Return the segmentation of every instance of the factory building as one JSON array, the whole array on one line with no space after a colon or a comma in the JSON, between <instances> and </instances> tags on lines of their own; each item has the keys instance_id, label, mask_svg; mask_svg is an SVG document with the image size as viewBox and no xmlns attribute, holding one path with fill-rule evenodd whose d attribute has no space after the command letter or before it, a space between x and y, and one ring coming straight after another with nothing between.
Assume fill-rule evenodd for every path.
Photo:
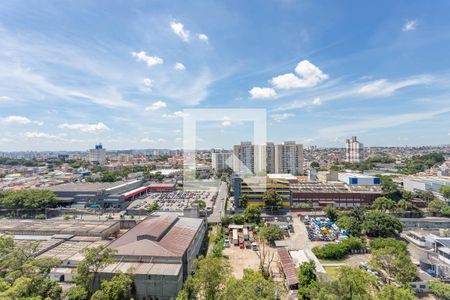
<instances>
[{"instance_id":1,"label":"factory building","mask_svg":"<svg viewBox=\"0 0 450 300\"><path fill-rule=\"evenodd\" d=\"M403 179L403 188L408 191L414 192L425 191L439 192L441 186L450 186L450 180L439 177L411 177Z\"/></svg>"},{"instance_id":2,"label":"factory building","mask_svg":"<svg viewBox=\"0 0 450 300\"><path fill-rule=\"evenodd\" d=\"M264 193L270 190L275 190L283 199L283 207L291 207L291 195L289 185L289 181L287 180L272 179L264 177L262 178L248 178L244 180L240 178L233 178L232 183L234 194L234 203L235 207L238 207L241 196L246 195L248 199L248 205L264 206L264 202L263 197Z\"/></svg>"},{"instance_id":3,"label":"factory building","mask_svg":"<svg viewBox=\"0 0 450 300\"><path fill-rule=\"evenodd\" d=\"M351 185L380 185L382 180L378 177L354 173L338 173L338 180L346 184Z\"/></svg>"},{"instance_id":4,"label":"factory building","mask_svg":"<svg viewBox=\"0 0 450 300\"><path fill-rule=\"evenodd\" d=\"M116 263L111 264L99 271L99 279L109 279L119 272L131 272L134 282L136 295L136 299L175 299L185 280L193 272L193 260L199 255L207 229L205 219L183 217L175 213L160 212L145 219L109 245L115 252Z\"/></svg>"}]
</instances>

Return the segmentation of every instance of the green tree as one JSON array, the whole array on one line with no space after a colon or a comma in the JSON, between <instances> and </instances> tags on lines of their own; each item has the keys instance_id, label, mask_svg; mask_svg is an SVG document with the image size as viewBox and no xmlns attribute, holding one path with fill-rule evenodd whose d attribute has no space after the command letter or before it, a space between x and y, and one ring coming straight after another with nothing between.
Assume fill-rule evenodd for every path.
<instances>
[{"instance_id":1,"label":"green tree","mask_svg":"<svg viewBox=\"0 0 450 300\"><path fill-rule=\"evenodd\" d=\"M385 285L383 289L379 292L378 291L377 298L379 300L414 300L418 299L413 291L408 287L395 287L391 285Z\"/></svg>"},{"instance_id":2,"label":"green tree","mask_svg":"<svg viewBox=\"0 0 450 300\"><path fill-rule=\"evenodd\" d=\"M440 188L440 192L445 198L450 200L450 186L441 186Z\"/></svg>"},{"instance_id":3,"label":"green tree","mask_svg":"<svg viewBox=\"0 0 450 300\"><path fill-rule=\"evenodd\" d=\"M342 267L339 268L336 280L327 283L317 282L311 286L308 292L308 298L315 300L350 300L354 299L365 300L373 299L372 295L374 290L376 289L376 284L377 280L376 277L356 267Z\"/></svg>"},{"instance_id":4,"label":"green tree","mask_svg":"<svg viewBox=\"0 0 450 300\"><path fill-rule=\"evenodd\" d=\"M242 207L247 207L248 201L248 195L245 194L243 195L239 198L239 205Z\"/></svg>"},{"instance_id":5,"label":"green tree","mask_svg":"<svg viewBox=\"0 0 450 300\"><path fill-rule=\"evenodd\" d=\"M384 196L389 199L396 201L400 200L402 197L402 193L395 182L393 181L392 177L388 176L381 176L377 175L377 177L380 177L381 181L381 185L383 193L383 197Z\"/></svg>"},{"instance_id":6,"label":"green tree","mask_svg":"<svg viewBox=\"0 0 450 300\"><path fill-rule=\"evenodd\" d=\"M229 276L230 272L229 264L225 259L221 258L206 256L208 257L200 257L194 261L194 265L196 269L196 271L193 277L193 281L191 294L197 295L201 294L206 300L212 300L217 299L221 291Z\"/></svg>"},{"instance_id":7,"label":"green tree","mask_svg":"<svg viewBox=\"0 0 450 300\"><path fill-rule=\"evenodd\" d=\"M385 212L393 209L395 206L396 205L394 201L383 196L384 197L380 197L376 198L371 207L376 210L383 211Z\"/></svg>"},{"instance_id":8,"label":"green tree","mask_svg":"<svg viewBox=\"0 0 450 300\"><path fill-rule=\"evenodd\" d=\"M370 260L369 265L377 269L384 271L388 277L388 282L392 277L400 284L404 285L414 280L416 276L417 270L416 266L411 262L409 255L405 252L393 247L384 247L372 251Z\"/></svg>"},{"instance_id":9,"label":"green tree","mask_svg":"<svg viewBox=\"0 0 450 300\"><path fill-rule=\"evenodd\" d=\"M271 190L267 191L264 193L262 198L264 202L266 207L271 207L273 208L282 206L283 200L283 198L273 189L269 189Z\"/></svg>"},{"instance_id":10,"label":"green tree","mask_svg":"<svg viewBox=\"0 0 450 300\"><path fill-rule=\"evenodd\" d=\"M327 207L326 207L324 211L325 211L326 217L330 219L330 220L334 222L338 219L339 215L339 214L336 208L329 206Z\"/></svg>"},{"instance_id":11,"label":"green tree","mask_svg":"<svg viewBox=\"0 0 450 300\"><path fill-rule=\"evenodd\" d=\"M55 207L58 202L56 195L52 192L48 190L36 189L29 189L31 190L16 191L12 191L0 192L0 208L11 209L39 209Z\"/></svg>"},{"instance_id":12,"label":"green tree","mask_svg":"<svg viewBox=\"0 0 450 300\"><path fill-rule=\"evenodd\" d=\"M298 294L301 299L305 300L309 299L308 294L309 289L313 283L317 281L316 269L315 262L313 261L307 261L309 262L304 262L300 265L298 277L299 285L299 290Z\"/></svg>"},{"instance_id":13,"label":"green tree","mask_svg":"<svg viewBox=\"0 0 450 300\"><path fill-rule=\"evenodd\" d=\"M251 222L258 223L260 222L261 213L261 209L258 207L253 205L251 206L246 207L243 214L244 218L247 222Z\"/></svg>"},{"instance_id":14,"label":"green tree","mask_svg":"<svg viewBox=\"0 0 450 300\"><path fill-rule=\"evenodd\" d=\"M74 280L77 285L77 290L78 294L81 294L80 291L82 287L87 293L89 297L95 292L94 287L94 281L97 274L100 269L104 267L113 262L113 258L114 250L103 245L101 245L97 247L88 248L83 251L84 258L77 266L76 273L74 277Z\"/></svg>"},{"instance_id":15,"label":"green tree","mask_svg":"<svg viewBox=\"0 0 450 300\"><path fill-rule=\"evenodd\" d=\"M159 204L156 202L154 202L150 204L147 208L147 212L149 215L156 211L158 211L160 208Z\"/></svg>"},{"instance_id":16,"label":"green tree","mask_svg":"<svg viewBox=\"0 0 450 300\"><path fill-rule=\"evenodd\" d=\"M285 234L285 231L277 226L269 225L270 226L265 226L260 228L259 235L259 237L263 240L268 242L269 244L274 245L274 242L277 240L283 239Z\"/></svg>"},{"instance_id":17,"label":"green tree","mask_svg":"<svg viewBox=\"0 0 450 300\"><path fill-rule=\"evenodd\" d=\"M263 275L259 272L254 271L250 269L244 269L244 274L242 279L237 279L231 276L226 283L223 291L220 296L220 299L227 300L267 300L276 300L276 286L272 281L265 279Z\"/></svg>"},{"instance_id":18,"label":"green tree","mask_svg":"<svg viewBox=\"0 0 450 300\"><path fill-rule=\"evenodd\" d=\"M89 293L83 286L77 285L73 287L72 287L66 291L65 295L64 295L67 300L82 300L89 299Z\"/></svg>"},{"instance_id":19,"label":"green tree","mask_svg":"<svg viewBox=\"0 0 450 300\"><path fill-rule=\"evenodd\" d=\"M398 240L394 238L376 238L371 242L371 246L372 250L376 250L381 248L390 247L395 249L399 252L406 253L407 251L407 245L404 241Z\"/></svg>"},{"instance_id":20,"label":"green tree","mask_svg":"<svg viewBox=\"0 0 450 300\"><path fill-rule=\"evenodd\" d=\"M450 284L442 282L443 281L437 280L433 280L429 282L429 287L432 292L437 296L441 298L447 299L450 298Z\"/></svg>"},{"instance_id":21,"label":"green tree","mask_svg":"<svg viewBox=\"0 0 450 300\"><path fill-rule=\"evenodd\" d=\"M423 200L428 204L434 199L434 195L433 195L432 191L426 190L428 191L419 191L417 194L418 198L422 199Z\"/></svg>"},{"instance_id":22,"label":"green tree","mask_svg":"<svg viewBox=\"0 0 450 300\"><path fill-rule=\"evenodd\" d=\"M443 210L448 206L444 201L437 199L433 199L428 205L428 209L430 213L434 216L439 215L441 215Z\"/></svg>"},{"instance_id":23,"label":"green tree","mask_svg":"<svg viewBox=\"0 0 450 300\"><path fill-rule=\"evenodd\" d=\"M315 161L310 164L311 168L318 169L320 168L320 164L317 162Z\"/></svg>"},{"instance_id":24,"label":"green tree","mask_svg":"<svg viewBox=\"0 0 450 300\"><path fill-rule=\"evenodd\" d=\"M364 233L371 237L394 237L398 236L402 231L402 225L398 218L394 217L382 212L378 211L371 211L366 213L365 218L362 224L362 229Z\"/></svg>"},{"instance_id":25,"label":"green tree","mask_svg":"<svg viewBox=\"0 0 450 300\"><path fill-rule=\"evenodd\" d=\"M191 202L191 204L196 205L197 205L199 209L205 209L206 207L206 202L202 200L195 200Z\"/></svg>"},{"instance_id":26,"label":"green tree","mask_svg":"<svg viewBox=\"0 0 450 300\"><path fill-rule=\"evenodd\" d=\"M341 215L336 222L336 225L345 230L352 236L356 236L357 237L361 235L361 222L358 218L348 215Z\"/></svg>"},{"instance_id":27,"label":"green tree","mask_svg":"<svg viewBox=\"0 0 450 300\"><path fill-rule=\"evenodd\" d=\"M133 281L130 275L121 273L116 275L110 280L103 280L101 283L101 288L92 295L91 300L116 300L129 299L129 295L132 287Z\"/></svg>"}]
</instances>

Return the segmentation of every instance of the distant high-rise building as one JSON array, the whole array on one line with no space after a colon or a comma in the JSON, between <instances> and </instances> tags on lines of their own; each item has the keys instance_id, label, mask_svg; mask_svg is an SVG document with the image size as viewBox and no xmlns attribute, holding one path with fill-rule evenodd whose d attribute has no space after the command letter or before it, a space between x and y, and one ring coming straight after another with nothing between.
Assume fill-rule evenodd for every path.
<instances>
[{"instance_id":1,"label":"distant high-rise building","mask_svg":"<svg viewBox=\"0 0 450 300\"><path fill-rule=\"evenodd\" d=\"M237 173L255 173L255 148L251 142L241 142L240 145L233 145L233 155L238 159L233 159L233 170Z\"/></svg>"},{"instance_id":2,"label":"distant high-rise building","mask_svg":"<svg viewBox=\"0 0 450 300\"><path fill-rule=\"evenodd\" d=\"M220 150L214 149L211 151L211 155L212 169L217 170L215 171L226 169L232 166L229 166L227 162L232 156L232 151L226 150Z\"/></svg>"},{"instance_id":3,"label":"distant high-rise building","mask_svg":"<svg viewBox=\"0 0 450 300\"><path fill-rule=\"evenodd\" d=\"M364 160L364 147L362 143L358 142L357 138L356 136L352 136L352 138L346 140L346 150L345 161L347 162L356 163L361 161Z\"/></svg>"},{"instance_id":4,"label":"distant high-rise building","mask_svg":"<svg viewBox=\"0 0 450 300\"><path fill-rule=\"evenodd\" d=\"M106 162L106 149L103 148L102 144L97 144L94 149L90 149L88 158L91 163L97 163L101 164L105 162Z\"/></svg>"},{"instance_id":5,"label":"distant high-rise building","mask_svg":"<svg viewBox=\"0 0 450 300\"><path fill-rule=\"evenodd\" d=\"M303 144L296 144L295 141L287 141L282 144L275 145L275 173L289 173L293 175L303 175Z\"/></svg>"},{"instance_id":6,"label":"distant high-rise building","mask_svg":"<svg viewBox=\"0 0 450 300\"><path fill-rule=\"evenodd\" d=\"M250 142L240 142L242 144L233 146L233 154L237 159L233 160L233 169L238 173L257 173L261 172L270 173L289 173L294 175L303 174L303 146L294 142L289 141L277 146L273 143L268 143L265 145L254 145Z\"/></svg>"}]
</instances>

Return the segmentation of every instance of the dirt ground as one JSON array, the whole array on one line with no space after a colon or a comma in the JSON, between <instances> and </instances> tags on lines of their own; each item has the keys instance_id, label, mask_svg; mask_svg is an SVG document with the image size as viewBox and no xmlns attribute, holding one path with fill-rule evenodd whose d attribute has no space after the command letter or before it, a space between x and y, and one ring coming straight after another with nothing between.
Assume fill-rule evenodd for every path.
<instances>
[{"instance_id":1,"label":"dirt ground","mask_svg":"<svg viewBox=\"0 0 450 300\"><path fill-rule=\"evenodd\" d=\"M240 249L239 246L230 245L230 247L224 249L223 254L229 260L233 276L240 279L243 277L243 271L246 267L257 271L259 267L259 258L255 251L251 249ZM271 270L275 273L279 273L278 264L279 266L279 258L276 249L267 247L274 255L274 259L271 265Z\"/></svg>"}]
</instances>

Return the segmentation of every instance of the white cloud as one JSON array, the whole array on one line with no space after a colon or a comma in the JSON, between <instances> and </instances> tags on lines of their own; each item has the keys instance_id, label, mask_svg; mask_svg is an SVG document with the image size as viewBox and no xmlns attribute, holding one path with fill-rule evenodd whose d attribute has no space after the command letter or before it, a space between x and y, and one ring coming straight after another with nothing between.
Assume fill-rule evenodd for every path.
<instances>
[{"instance_id":1,"label":"white cloud","mask_svg":"<svg viewBox=\"0 0 450 300\"><path fill-rule=\"evenodd\" d=\"M44 122L40 121L33 121L33 123L39 126L43 126L44 124Z\"/></svg>"},{"instance_id":2,"label":"white cloud","mask_svg":"<svg viewBox=\"0 0 450 300\"><path fill-rule=\"evenodd\" d=\"M154 143L155 141L155 140L147 138L142 138L141 141L143 143Z\"/></svg>"},{"instance_id":3,"label":"white cloud","mask_svg":"<svg viewBox=\"0 0 450 300\"><path fill-rule=\"evenodd\" d=\"M148 78L144 78L142 81L142 83L141 90L145 92L147 92L151 91L154 85L154 81L152 79Z\"/></svg>"},{"instance_id":4,"label":"white cloud","mask_svg":"<svg viewBox=\"0 0 450 300\"><path fill-rule=\"evenodd\" d=\"M31 139L39 138L52 139L61 139L59 136L53 135L43 132L26 132L24 135L26 138Z\"/></svg>"},{"instance_id":5,"label":"white cloud","mask_svg":"<svg viewBox=\"0 0 450 300\"><path fill-rule=\"evenodd\" d=\"M110 130L110 128L103 123L101 122L96 123L98 124L81 124L83 123L74 124L64 123L57 126L62 129L78 130L82 132L91 133L102 132Z\"/></svg>"},{"instance_id":6,"label":"white cloud","mask_svg":"<svg viewBox=\"0 0 450 300\"><path fill-rule=\"evenodd\" d=\"M416 29L417 25L417 20L407 20L403 26L402 31L411 31Z\"/></svg>"},{"instance_id":7,"label":"white cloud","mask_svg":"<svg viewBox=\"0 0 450 300\"><path fill-rule=\"evenodd\" d=\"M197 34L197 37L199 40L207 42L209 39L207 35L202 33L198 33L200 34Z\"/></svg>"},{"instance_id":8,"label":"white cloud","mask_svg":"<svg viewBox=\"0 0 450 300\"><path fill-rule=\"evenodd\" d=\"M13 142L14 140L10 138L0 138L0 142L5 143Z\"/></svg>"},{"instance_id":9,"label":"white cloud","mask_svg":"<svg viewBox=\"0 0 450 300\"><path fill-rule=\"evenodd\" d=\"M158 142L164 142L167 141L163 138L160 138L159 137Z\"/></svg>"},{"instance_id":10,"label":"white cloud","mask_svg":"<svg viewBox=\"0 0 450 300\"><path fill-rule=\"evenodd\" d=\"M181 70L181 71L186 69L186 67L181 63L178 62L174 64L174 69L177 70Z\"/></svg>"},{"instance_id":11,"label":"white cloud","mask_svg":"<svg viewBox=\"0 0 450 300\"><path fill-rule=\"evenodd\" d=\"M1 119L2 123L13 125L23 125L30 124L31 122L31 120L26 117L20 116L9 116Z\"/></svg>"},{"instance_id":12,"label":"white cloud","mask_svg":"<svg viewBox=\"0 0 450 300\"><path fill-rule=\"evenodd\" d=\"M144 109L147 111L154 111L167 107L167 104L164 102L159 100L155 102L154 102L149 106Z\"/></svg>"},{"instance_id":13,"label":"white cloud","mask_svg":"<svg viewBox=\"0 0 450 300\"><path fill-rule=\"evenodd\" d=\"M357 91L360 94L380 96L389 95L393 94L394 92L398 90L406 87L424 84L430 83L434 79L430 76L417 76L419 77L414 77L394 82L391 82L385 79L378 80L370 82L359 87Z\"/></svg>"},{"instance_id":14,"label":"white cloud","mask_svg":"<svg viewBox=\"0 0 450 300\"><path fill-rule=\"evenodd\" d=\"M157 56L151 56L147 55L145 51L142 51L138 52L132 52L132 56L136 58L137 58L138 61L144 61L150 67L159 64L163 64L164 60L161 58Z\"/></svg>"},{"instance_id":15,"label":"white cloud","mask_svg":"<svg viewBox=\"0 0 450 300\"><path fill-rule=\"evenodd\" d=\"M232 125L231 121L227 120L223 121L221 125L224 127L228 127Z\"/></svg>"},{"instance_id":16,"label":"white cloud","mask_svg":"<svg viewBox=\"0 0 450 300\"><path fill-rule=\"evenodd\" d=\"M13 99L7 96L0 96L0 103L3 102L8 102L12 100Z\"/></svg>"},{"instance_id":17,"label":"white cloud","mask_svg":"<svg viewBox=\"0 0 450 300\"><path fill-rule=\"evenodd\" d=\"M253 87L249 92L251 96L252 99L268 99L276 97L277 95L276 91L272 88L265 88L257 87Z\"/></svg>"},{"instance_id":18,"label":"white cloud","mask_svg":"<svg viewBox=\"0 0 450 300\"><path fill-rule=\"evenodd\" d=\"M184 25L182 23L173 21L171 23L170 21L170 26L173 32L183 40L183 41L188 42L189 42L190 37L190 33L189 30L184 29Z\"/></svg>"},{"instance_id":19,"label":"white cloud","mask_svg":"<svg viewBox=\"0 0 450 300\"><path fill-rule=\"evenodd\" d=\"M315 105L321 105L322 103L322 101L320 97L316 97L313 101L312 104Z\"/></svg>"},{"instance_id":20,"label":"white cloud","mask_svg":"<svg viewBox=\"0 0 450 300\"><path fill-rule=\"evenodd\" d=\"M162 117L165 118L181 118L189 116L189 114L187 113L185 113L181 111L177 111L172 114L163 114Z\"/></svg>"},{"instance_id":21,"label":"white cloud","mask_svg":"<svg viewBox=\"0 0 450 300\"><path fill-rule=\"evenodd\" d=\"M328 79L328 75L324 73L316 66L311 63L307 60L303 60L298 63L294 71L300 76L297 76L292 73L283 74L272 78L270 82L275 88L282 89L290 89L299 88L314 87L322 81Z\"/></svg>"},{"instance_id":22,"label":"white cloud","mask_svg":"<svg viewBox=\"0 0 450 300\"><path fill-rule=\"evenodd\" d=\"M276 122L280 122L287 119L291 117L294 117L295 115L296 114L288 113L284 113L280 114L273 114L271 115L271 119Z\"/></svg>"}]
</instances>

